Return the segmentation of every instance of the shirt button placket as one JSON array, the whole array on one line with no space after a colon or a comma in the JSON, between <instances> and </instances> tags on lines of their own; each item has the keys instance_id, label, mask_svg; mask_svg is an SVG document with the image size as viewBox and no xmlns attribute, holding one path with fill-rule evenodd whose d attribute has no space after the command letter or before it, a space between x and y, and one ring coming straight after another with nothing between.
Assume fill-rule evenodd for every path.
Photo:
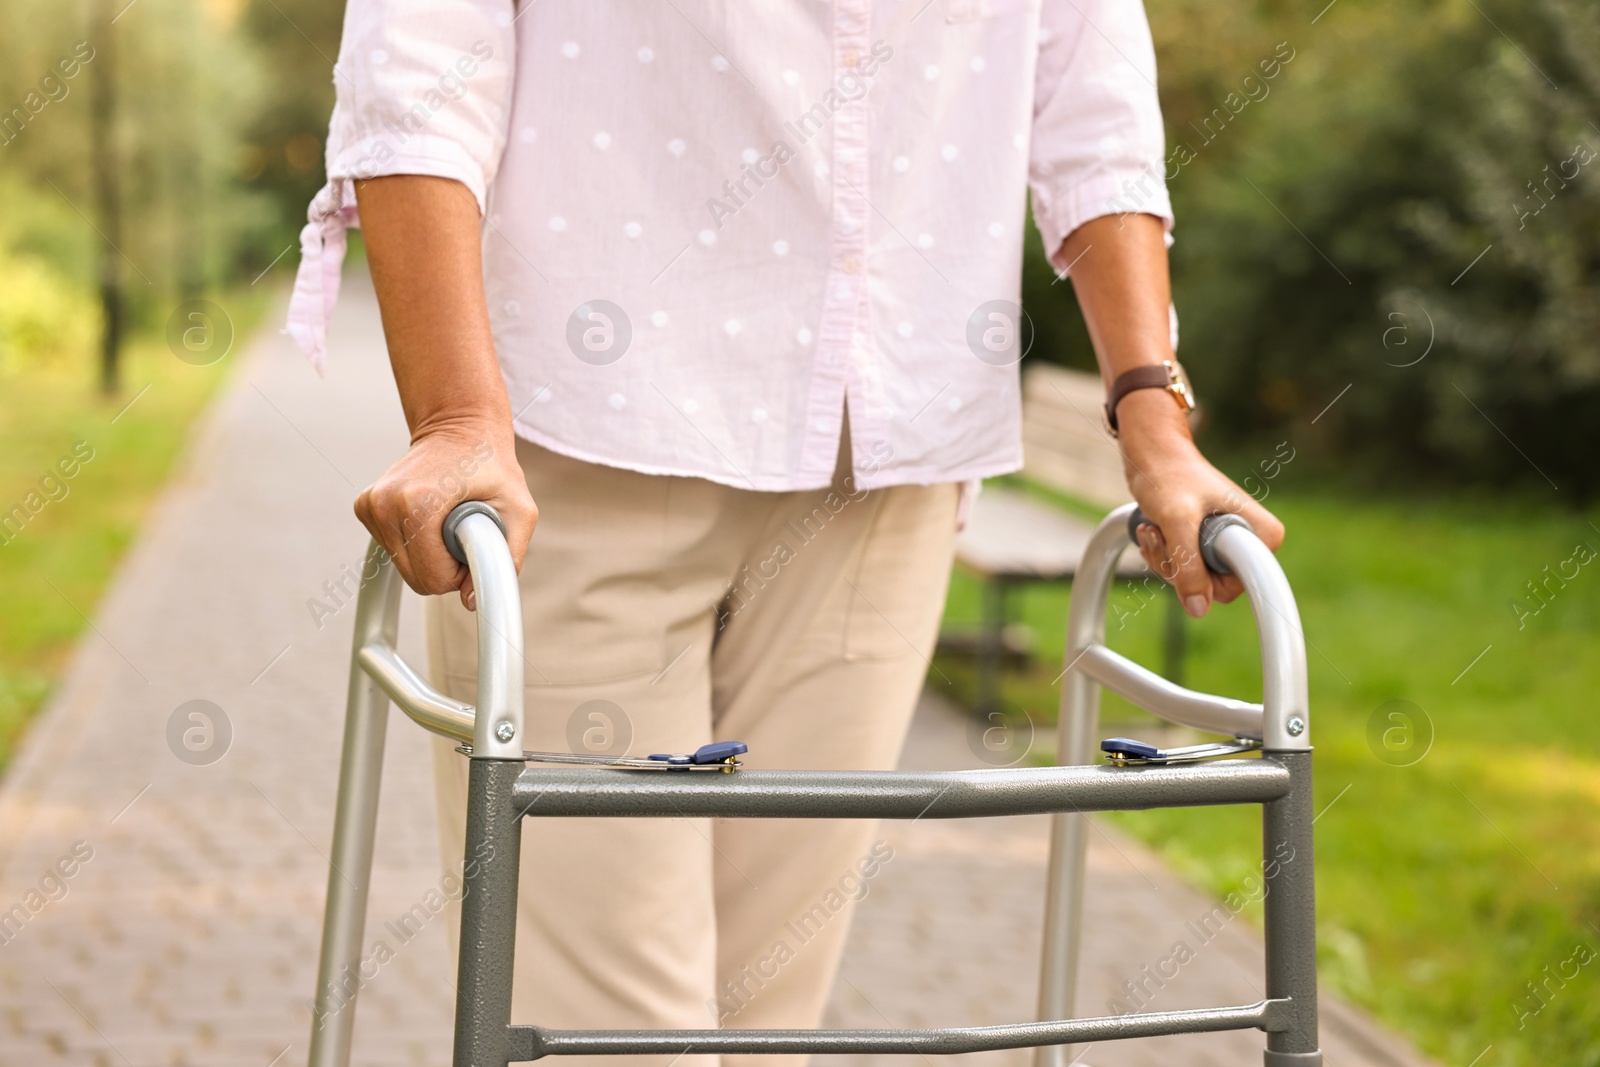
<instances>
[{"instance_id":1,"label":"shirt button placket","mask_svg":"<svg viewBox=\"0 0 1600 1067\"><path fill-rule=\"evenodd\" d=\"M871 46L867 37L872 29L872 0L834 0L834 91L846 100L829 123L831 154L827 171L832 196L827 273L808 408L808 430L802 444L802 466L811 477L830 475L838 455L838 432L846 393L867 389L859 363L859 334L871 335L867 323L867 219L873 206L867 203L867 80L861 74L861 60Z\"/></svg>"},{"instance_id":2,"label":"shirt button placket","mask_svg":"<svg viewBox=\"0 0 1600 1067\"><path fill-rule=\"evenodd\" d=\"M867 326L867 236L869 211L866 81L858 67L870 46L871 0L835 0L833 28L833 89L847 101L832 117L830 171L832 209L827 281L816 355L817 362L810 405L810 432L803 448L807 470L831 472L835 460L843 396L850 385L865 388L858 363L866 348L856 337L871 334Z\"/></svg>"},{"instance_id":3,"label":"shirt button placket","mask_svg":"<svg viewBox=\"0 0 1600 1067\"><path fill-rule=\"evenodd\" d=\"M865 386L860 372L869 357L871 338L868 322L867 239L870 210L867 83L860 70L861 56L870 48L871 0L837 0L836 63L836 87L848 100L837 116L833 148L836 262L846 278L850 305L840 311L849 325L850 358L844 370L856 386Z\"/></svg>"}]
</instances>

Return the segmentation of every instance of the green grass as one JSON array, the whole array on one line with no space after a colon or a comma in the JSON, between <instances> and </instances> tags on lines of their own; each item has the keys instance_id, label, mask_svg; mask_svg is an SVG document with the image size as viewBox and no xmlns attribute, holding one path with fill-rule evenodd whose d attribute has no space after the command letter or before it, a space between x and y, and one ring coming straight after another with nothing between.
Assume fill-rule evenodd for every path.
<instances>
[{"instance_id":1,"label":"green grass","mask_svg":"<svg viewBox=\"0 0 1600 1067\"><path fill-rule=\"evenodd\" d=\"M186 439L191 422L232 366L244 338L265 309L266 294L250 292L225 299L237 331L233 352L213 366L194 366L176 359L161 336L137 335L125 351L122 395L104 399L96 388L91 355L85 353L72 365L34 366L0 372L0 519L16 505L43 504L19 529L14 523L0 531L0 583L5 605L0 614L0 769L8 762L27 723L45 702L115 570ZM72 459L76 446L79 459L74 476L62 479L58 462ZM55 475L54 484L40 485L47 475Z\"/></svg>"},{"instance_id":2,"label":"green grass","mask_svg":"<svg viewBox=\"0 0 1600 1067\"><path fill-rule=\"evenodd\" d=\"M1330 805L1317 824L1320 954L1323 985L1361 1003L1447 1064L1466 1065L1492 1044L1480 1067L1536 1064L1600 1066L1600 873L1600 557L1582 567L1538 614L1519 619L1511 601L1534 607L1525 584L1570 559L1579 543L1600 550L1600 513L1579 514L1518 501L1305 498L1279 492L1270 501L1291 532L1280 556L1297 594L1308 638L1318 807ZM1259 816L1253 808L1120 813L1117 824L1157 847L1181 873L1220 895L1238 887L1259 864ZM1186 685L1259 700L1259 662L1248 608L1232 604L1190 625ZM1008 677L1004 695L1039 721L1053 721L1068 590L1041 585L1018 594L1011 613L1034 628L1040 663ZM1369 720L1391 699L1421 707L1435 732L1431 748L1412 766L1391 766L1368 745ZM1111 646L1158 670L1165 596L1109 632ZM1137 731L1152 720L1108 694L1103 734ZM977 614L978 586L958 572L946 617L969 623ZM958 696L970 692L971 666L943 657L936 662ZM1560 975L1539 1005L1525 987ZM1131 611L1140 602L1125 584L1112 595Z\"/></svg>"}]
</instances>

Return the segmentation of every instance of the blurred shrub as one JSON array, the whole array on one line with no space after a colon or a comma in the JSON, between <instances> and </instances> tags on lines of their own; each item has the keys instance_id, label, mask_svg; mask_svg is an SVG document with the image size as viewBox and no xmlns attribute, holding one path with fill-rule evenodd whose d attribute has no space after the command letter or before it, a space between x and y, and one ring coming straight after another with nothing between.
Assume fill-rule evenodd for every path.
<instances>
[{"instance_id":1,"label":"blurred shrub","mask_svg":"<svg viewBox=\"0 0 1600 1067\"><path fill-rule=\"evenodd\" d=\"M0 374L17 371L25 366L41 364L62 365L92 349L99 323L99 309L89 293L36 256L15 255L0 251L0 325Z\"/></svg>"},{"instance_id":2,"label":"blurred shrub","mask_svg":"<svg viewBox=\"0 0 1600 1067\"><path fill-rule=\"evenodd\" d=\"M1217 5L1206 0L1147 0L1158 52L1169 149L1188 146L1167 168L1178 221L1172 257L1184 355L1208 411L1207 433L1216 445L1253 447L1287 437L1362 482L1523 484L1576 500L1600 493L1600 467L1589 461L1600 441L1600 131L1600 14L1585 0L1428 0L1403 6L1368 0ZM1071 364L1093 366L1080 323L1037 252L1030 250L1024 295L1040 337L1035 354ZM1265 80L1260 63L1288 49L1294 57Z\"/></svg>"},{"instance_id":3,"label":"blurred shrub","mask_svg":"<svg viewBox=\"0 0 1600 1067\"><path fill-rule=\"evenodd\" d=\"M75 268L84 266L74 255L76 232L82 224L59 199L55 203L12 175L0 174L0 199L8 208L0 214L0 374L43 365L58 367L91 352L99 325L100 310L87 281Z\"/></svg>"}]
</instances>

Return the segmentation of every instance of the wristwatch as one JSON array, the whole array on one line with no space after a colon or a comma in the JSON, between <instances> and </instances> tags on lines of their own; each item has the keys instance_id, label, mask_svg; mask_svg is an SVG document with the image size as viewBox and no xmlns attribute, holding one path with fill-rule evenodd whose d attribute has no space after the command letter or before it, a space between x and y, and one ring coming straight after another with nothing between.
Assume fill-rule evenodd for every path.
<instances>
[{"instance_id":1,"label":"wristwatch","mask_svg":"<svg viewBox=\"0 0 1600 1067\"><path fill-rule=\"evenodd\" d=\"M1113 382L1108 392L1104 412L1106 427L1114 438L1118 432L1116 411L1119 403L1128 393L1145 388L1161 388L1171 393L1185 414L1192 412L1196 406L1193 390L1185 371L1176 360L1167 360L1159 364L1136 367L1121 374Z\"/></svg>"}]
</instances>

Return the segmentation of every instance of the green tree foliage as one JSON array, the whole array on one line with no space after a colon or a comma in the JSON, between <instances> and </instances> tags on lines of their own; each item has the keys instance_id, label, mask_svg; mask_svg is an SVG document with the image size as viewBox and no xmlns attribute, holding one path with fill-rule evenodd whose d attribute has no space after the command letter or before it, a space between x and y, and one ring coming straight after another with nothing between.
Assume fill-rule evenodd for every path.
<instances>
[{"instance_id":1,"label":"green tree foliage","mask_svg":"<svg viewBox=\"0 0 1600 1067\"><path fill-rule=\"evenodd\" d=\"M269 99L262 100L247 127L241 158L241 177L271 198L277 232L292 235L305 223L306 206L323 183L324 165L323 150L334 99L333 61L337 59L341 33L343 4L304 0L246 0L241 26L270 75Z\"/></svg>"},{"instance_id":2,"label":"green tree foliage","mask_svg":"<svg viewBox=\"0 0 1600 1067\"><path fill-rule=\"evenodd\" d=\"M1466 106L1478 119L1451 148L1463 200L1451 210L1426 202L1408 205L1401 222L1441 257L1461 261L1486 249L1479 264L1454 286L1428 285L1415 298L1430 308L1458 368L1458 381L1511 440L1518 442L1554 481L1593 492L1598 483L1592 462L1600 437L1600 225L1600 57L1600 10L1566 0L1538 0L1526 17L1526 41L1490 40L1480 76L1466 96ZM1458 427L1436 425L1430 444L1441 450L1469 454L1495 449L1504 460L1504 442L1479 419Z\"/></svg>"},{"instance_id":3,"label":"green tree foliage","mask_svg":"<svg viewBox=\"0 0 1600 1067\"><path fill-rule=\"evenodd\" d=\"M0 228L0 363L78 358L88 373L93 361L97 257L104 246L93 180L90 119L93 80L112 67L115 115L111 144L124 229L116 242L128 306L137 329L159 329L177 301L228 284L247 284L273 261L293 266L292 243L322 172L322 140L333 95L330 57L336 53L341 6L301 0L140 0L125 7L115 0L73 5L47 0L10 0L0 7L0 194L6 202Z\"/></svg>"},{"instance_id":4,"label":"green tree foliage","mask_svg":"<svg viewBox=\"0 0 1600 1067\"><path fill-rule=\"evenodd\" d=\"M1393 5L1364 0L1224 7L1187 0L1150 0L1170 143L1189 145L1193 158L1167 170L1179 220L1173 261L1186 360L1210 410L1210 433L1230 441L1295 439L1365 481L1520 483L1576 501L1600 491L1600 472L1590 460L1600 443L1600 359L1596 353L1600 194L1600 22L1591 3L1543 0L1531 5L1465 0ZM1258 65L1283 45L1295 55L1269 83Z\"/></svg>"}]
</instances>

